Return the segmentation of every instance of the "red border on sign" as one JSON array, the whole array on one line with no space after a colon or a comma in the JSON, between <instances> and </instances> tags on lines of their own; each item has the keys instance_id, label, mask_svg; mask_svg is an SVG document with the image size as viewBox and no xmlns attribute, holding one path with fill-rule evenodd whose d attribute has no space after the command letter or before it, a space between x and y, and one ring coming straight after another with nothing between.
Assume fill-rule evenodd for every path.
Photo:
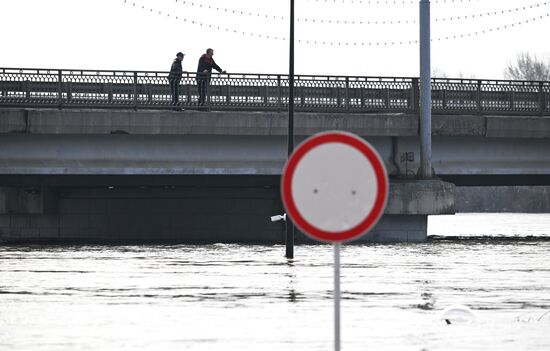
<instances>
[{"instance_id":1,"label":"red border on sign","mask_svg":"<svg viewBox=\"0 0 550 351\"><path fill-rule=\"evenodd\" d=\"M325 132L313 136L307 139L294 150L287 162L284 169L281 182L282 193L282 197L287 213L299 229L311 237L318 240L330 242L342 242L352 240L368 232L377 222L383 213L386 204L388 192L388 180L385 167L380 157L371 145L362 139L350 133L340 132ZM377 184L377 192L373 208L367 216L357 225L345 231L339 232L331 232L320 229L309 223L299 212L292 196L292 182L296 168L302 158L311 150L325 143L341 143L346 144L358 150L368 159L372 166L375 173Z\"/></svg>"}]
</instances>

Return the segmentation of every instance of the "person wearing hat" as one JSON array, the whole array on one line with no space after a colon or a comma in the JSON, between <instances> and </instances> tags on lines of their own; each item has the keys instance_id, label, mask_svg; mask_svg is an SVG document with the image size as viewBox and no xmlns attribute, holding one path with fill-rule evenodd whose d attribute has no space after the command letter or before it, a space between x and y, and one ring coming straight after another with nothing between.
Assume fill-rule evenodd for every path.
<instances>
[{"instance_id":1,"label":"person wearing hat","mask_svg":"<svg viewBox=\"0 0 550 351\"><path fill-rule=\"evenodd\" d=\"M182 63L184 56L183 52L178 52L171 66L170 72L168 76L168 80L169 80L172 98L172 103L174 106L174 110L182 110L179 106L179 85L183 74Z\"/></svg>"}]
</instances>

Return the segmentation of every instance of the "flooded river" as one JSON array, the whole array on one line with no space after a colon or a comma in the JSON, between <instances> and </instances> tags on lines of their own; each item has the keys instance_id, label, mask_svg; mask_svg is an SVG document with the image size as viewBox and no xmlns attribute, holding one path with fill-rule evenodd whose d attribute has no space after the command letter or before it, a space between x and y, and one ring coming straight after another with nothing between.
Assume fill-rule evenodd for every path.
<instances>
[{"instance_id":1,"label":"flooded river","mask_svg":"<svg viewBox=\"0 0 550 351\"><path fill-rule=\"evenodd\" d=\"M284 259L284 246L232 245L214 245L134 246L0 246L0 350L325 350L333 350L333 252L330 244L296 246L294 260ZM431 217L429 223L430 241L424 244L344 245L341 252L342 326L342 350L550 350L550 215L471 215ZM457 303L472 312L467 318L447 324L442 318L443 309Z\"/></svg>"}]
</instances>

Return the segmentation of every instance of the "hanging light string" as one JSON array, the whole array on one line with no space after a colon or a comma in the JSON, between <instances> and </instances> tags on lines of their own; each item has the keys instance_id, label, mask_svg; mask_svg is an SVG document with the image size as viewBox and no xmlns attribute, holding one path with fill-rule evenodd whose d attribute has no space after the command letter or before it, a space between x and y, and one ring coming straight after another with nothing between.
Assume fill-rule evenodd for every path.
<instances>
[{"instance_id":1,"label":"hanging light string","mask_svg":"<svg viewBox=\"0 0 550 351\"><path fill-rule=\"evenodd\" d=\"M278 40L284 41L289 40L285 37L251 32L243 31L227 27L214 25L193 19L175 16L163 11L159 11L152 8L141 5L131 0L124 0L124 3L143 10L153 14L174 19L183 22L224 32L263 39ZM334 41L328 41L305 39L297 39L298 43L313 45L358 47L359 46L398 46L409 45L418 43L418 40L400 40L373 42ZM471 32L432 38L431 41L441 41L457 39L492 33L527 24L533 22L550 17L550 12L542 15L537 16L513 23L476 31Z\"/></svg>"},{"instance_id":2,"label":"hanging light string","mask_svg":"<svg viewBox=\"0 0 550 351\"><path fill-rule=\"evenodd\" d=\"M327 19L305 18L297 18L297 22L313 23L330 24L358 25L386 25L407 24L412 24L416 23L416 20L341 20Z\"/></svg>"},{"instance_id":3,"label":"hanging light string","mask_svg":"<svg viewBox=\"0 0 550 351\"><path fill-rule=\"evenodd\" d=\"M407 24L415 24L417 21L413 19L397 20L341 20L317 18L308 18L296 17L297 22L329 24L360 25L384 25ZM178 3L193 7L217 11L226 14L242 15L251 17L278 20L282 21L286 20L286 16L280 16L257 12L247 11L231 8L209 5L186 0L174 0ZM478 14L450 17L436 18L435 21L457 20L487 16L508 13L516 11L532 9L536 7L548 5L550 2L545 2L537 4L498 11L494 11ZM397 5L407 3L407 1L371 1L367 3L393 4ZM442 1L440 0L439 3L445 3L452 0ZM462 0L461 2L470 2L473 0ZM333 2L340 2L343 0L333 0ZM408 3L415 3L419 1L411 1ZM453 1L459 2L458 0Z\"/></svg>"},{"instance_id":4,"label":"hanging light string","mask_svg":"<svg viewBox=\"0 0 550 351\"><path fill-rule=\"evenodd\" d=\"M361 20L341 20L327 19L305 18L297 18L297 22L315 23L319 23L355 25L384 25L407 24L414 24L418 22L415 20L374 20L369 21ZM437 18L434 19L435 22L441 22L457 20L473 19L477 17L485 17L509 13L531 10L531 9L538 8L542 6L549 6L550 1L541 3L509 9L466 15Z\"/></svg>"},{"instance_id":5,"label":"hanging light string","mask_svg":"<svg viewBox=\"0 0 550 351\"><path fill-rule=\"evenodd\" d=\"M258 18L262 18L283 21L287 20L287 16L280 16L263 13L247 11L237 9L208 5L186 0L174 0L178 3L198 8L213 10L226 14L231 14L240 15ZM373 20L369 21L361 20L339 20L327 19L305 18L297 17L296 22L317 23L340 24L350 24L354 25L369 24L402 24L415 23L415 20L404 20L382 21ZM394 3L398 3L400 1L394 1Z\"/></svg>"},{"instance_id":6,"label":"hanging light string","mask_svg":"<svg viewBox=\"0 0 550 351\"><path fill-rule=\"evenodd\" d=\"M438 40L437 41L457 39L475 36L491 33L527 24L530 22L540 21L541 19L550 18L550 13L545 14L529 18L522 21L496 27L465 33L453 35L449 35L436 38L432 39L432 41Z\"/></svg>"},{"instance_id":7,"label":"hanging light string","mask_svg":"<svg viewBox=\"0 0 550 351\"><path fill-rule=\"evenodd\" d=\"M452 35L443 36L431 39L431 41L441 41L458 39L482 35L500 31L527 24L530 22L534 22L542 19L550 17L550 13L545 14L533 17L521 21L486 29L464 33ZM399 46L416 44L420 41L417 40L400 40L376 42L346 42L330 41L308 40L296 40L300 43L313 45L344 46L350 47L351 46L355 47L362 46L374 46L379 47L386 46Z\"/></svg>"},{"instance_id":8,"label":"hanging light string","mask_svg":"<svg viewBox=\"0 0 550 351\"><path fill-rule=\"evenodd\" d=\"M308 2L323 3L348 4L354 4L377 5L398 5L396 6L418 4L420 0L307 0ZM466 3L477 2L480 0L432 0L431 2L436 4L457 3Z\"/></svg>"},{"instance_id":9,"label":"hanging light string","mask_svg":"<svg viewBox=\"0 0 550 351\"><path fill-rule=\"evenodd\" d=\"M548 6L550 3L550 1L546 1L546 2L534 4L526 6L522 6L510 9L501 10L495 11L491 11L483 13L458 16L444 17L435 19L435 22L441 21L445 21L450 20L448 21L467 19L472 19L478 17L484 17L509 13L516 12L525 11L529 10L543 6Z\"/></svg>"},{"instance_id":10,"label":"hanging light string","mask_svg":"<svg viewBox=\"0 0 550 351\"><path fill-rule=\"evenodd\" d=\"M157 10L147 6L141 4L135 1L129 0L124 0L124 3L128 5L145 11L153 14L165 17L170 18L190 24L208 28L219 31L229 33L237 34L245 36L254 37L263 39L280 40L287 40L287 38L280 36L259 33L249 32L223 26L214 25L210 23L203 22L199 20L182 17L180 16L172 15L166 11Z\"/></svg>"},{"instance_id":11,"label":"hanging light string","mask_svg":"<svg viewBox=\"0 0 550 351\"><path fill-rule=\"evenodd\" d=\"M183 0L174 0L178 3L181 3L183 5L189 5L194 7L207 9L225 13L228 14L244 15L252 17L261 18L280 20L285 20L285 17L283 16L270 15L265 13L261 13L241 10L228 8L209 5L199 3L191 1Z\"/></svg>"}]
</instances>

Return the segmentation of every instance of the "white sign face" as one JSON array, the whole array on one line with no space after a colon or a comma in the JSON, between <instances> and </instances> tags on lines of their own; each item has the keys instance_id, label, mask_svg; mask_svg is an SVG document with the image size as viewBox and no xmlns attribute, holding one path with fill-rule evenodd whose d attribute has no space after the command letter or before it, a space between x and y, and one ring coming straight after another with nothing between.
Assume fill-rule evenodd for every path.
<instances>
[{"instance_id":1,"label":"white sign face","mask_svg":"<svg viewBox=\"0 0 550 351\"><path fill-rule=\"evenodd\" d=\"M387 173L382 160L372 146L359 137L350 133L337 131L318 134L305 140L292 154L286 164L281 181L282 198L288 215L301 231L320 241L339 242L351 240L369 231L382 215L386 204L388 189Z\"/></svg>"},{"instance_id":2,"label":"white sign face","mask_svg":"<svg viewBox=\"0 0 550 351\"><path fill-rule=\"evenodd\" d=\"M323 231L330 232L343 232L359 225L372 210L375 202L378 187L375 172L369 160L357 149L347 144L333 142L320 145L311 150L303 156L294 173L292 188L292 196L297 208L306 221Z\"/></svg>"}]
</instances>

